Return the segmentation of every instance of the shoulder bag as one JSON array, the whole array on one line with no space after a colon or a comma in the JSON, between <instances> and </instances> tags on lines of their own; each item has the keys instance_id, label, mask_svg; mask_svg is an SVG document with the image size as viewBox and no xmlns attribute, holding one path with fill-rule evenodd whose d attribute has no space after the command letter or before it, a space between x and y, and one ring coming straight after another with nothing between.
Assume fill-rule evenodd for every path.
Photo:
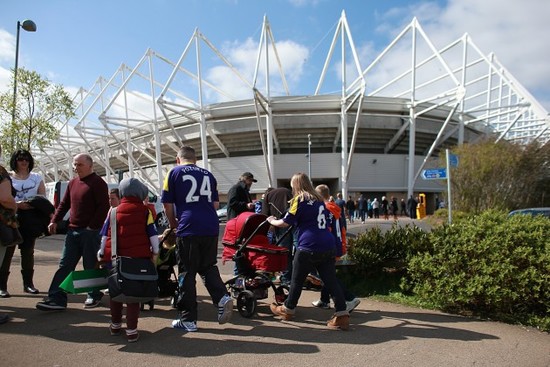
<instances>
[{"instance_id":1,"label":"shoulder bag","mask_svg":"<svg viewBox=\"0 0 550 367\"><path fill-rule=\"evenodd\" d=\"M112 208L110 213L111 241L112 261L113 265L108 278L108 285L110 298L115 301L125 303L131 303L148 302L154 299L158 296L158 276L155 264L150 259L123 257L125 256L117 256L117 237L116 208Z\"/></svg>"},{"instance_id":2,"label":"shoulder bag","mask_svg":"<svg viewBox=\"0 0 550 367\"><path fill-rule=\"evenodd\" d=\"M3 218L0 218L0 245L5 247L9 247L21 244L23 240L22 236L18 228L7 224L2 220L4 219L10 221L8 218L13 216L13 211L7 209L0 205L0 216Z\"/></svg>"}]
</instances>

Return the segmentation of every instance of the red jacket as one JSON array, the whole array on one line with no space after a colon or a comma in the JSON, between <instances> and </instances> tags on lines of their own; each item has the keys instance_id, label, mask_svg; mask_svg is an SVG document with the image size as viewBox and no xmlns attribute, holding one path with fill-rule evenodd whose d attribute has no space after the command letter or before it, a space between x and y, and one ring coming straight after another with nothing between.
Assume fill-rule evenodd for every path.
<instances>
[{"instance_id":1,"label":"red jacket","mask_svg":"<svg viewBox=\"0 0 550 367\"><path fill-rule=\"evenodd\" d=\"M116 217L118 230L117 235L117 255L138 258L151 258L151 254L149 235L147 232L148 221L150 212L146 205L136 197L123 197L117 209ZM112 228L109 226L105 248L104 259L111 259L111 234Z\"/></svg>"}]
</instances>

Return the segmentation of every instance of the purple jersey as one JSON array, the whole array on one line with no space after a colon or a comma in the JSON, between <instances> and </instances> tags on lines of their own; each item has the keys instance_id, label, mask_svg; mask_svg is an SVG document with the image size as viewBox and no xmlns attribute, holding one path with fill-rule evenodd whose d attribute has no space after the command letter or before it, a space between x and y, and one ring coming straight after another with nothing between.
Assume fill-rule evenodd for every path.
<instances>
[{"instance_id":1,"label":"purple jersey","mask_svg":"<svg viewBox=\"0 0 550 367\"><path fill-rule=\"evenodd\" d=\"M316 200L304 200L300 201L296 196L290 201L290 206L287 213L283 219L285 223L295 226L298 231L298 243L297 247L301 250L316 252L323 252L330 251L335 249L335 240L333 235L329 230L331 224L330 213L325 207L324 203Z\"/></svg>"},{"instance_id":2,"label":"purple jersey","mask_svg":"<svg viewBox=\"0 0 550 367\"><path fill-rule=\"evenodd\" d=\"M217 187L217 182L212 173L193 164L186 164L174 167L165 178L163 186L161 201L164 203L173 203L175 206L175 212L178 223L176 233L179 237L194 236L219 236L219 222L213 202L219 202Z\"/></svg>"}]
</instances>

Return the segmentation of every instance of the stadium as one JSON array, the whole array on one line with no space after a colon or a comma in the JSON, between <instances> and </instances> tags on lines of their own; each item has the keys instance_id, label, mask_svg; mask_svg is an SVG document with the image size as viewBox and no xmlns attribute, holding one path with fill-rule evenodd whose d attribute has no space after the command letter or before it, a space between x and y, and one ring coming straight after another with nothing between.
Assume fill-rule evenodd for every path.
<instances>
[{"instance_id":1,"label":"stadium","mask_svg":"<svg viewBox=\"0 0 550 367\"><path fill-rule=\"evenodd\" d=\"M447 190L445 180L422 179L424 170L440 167L447 148L491 136L520 143L536 140L544 144L550 139L550 119L546 110L507 70L493 54L485 55L467 33L448 45L434 45L417 20L413 19L381 53L364 61L359 56L346 17L343 11L333 34L316 87L309 95L292 95L284 68L285 61L279 57L275 35L267 18L263 19L253 75L244 73L196 28L177 61L170 60L149 48L133 68L123 63L110 78L99 77L91 88L82 88L74 98L76 118L59 122L60 135L57 141L37 154L38 167L47 182L72 178L71 159L76 153L87 152L94 158L96 171L110 183L129 176L141 178L153 192L160 192L164 176L175 163L175 156L180 144L193 145L199 156L199 165L211 170L218 180L221 200L243 171L251 171L258 180L250 191L258 197L269 187L286 186L294 172L307 172L315 184L326 183L334 193L342 192L345 198L363 193L368 197L395 196L399 199L426 192L428 204L438 194ZM232 75L232 85L219 85L212 72L206 74L203 61L217 59L216 72Z\"/></svg>"}]
</instances>

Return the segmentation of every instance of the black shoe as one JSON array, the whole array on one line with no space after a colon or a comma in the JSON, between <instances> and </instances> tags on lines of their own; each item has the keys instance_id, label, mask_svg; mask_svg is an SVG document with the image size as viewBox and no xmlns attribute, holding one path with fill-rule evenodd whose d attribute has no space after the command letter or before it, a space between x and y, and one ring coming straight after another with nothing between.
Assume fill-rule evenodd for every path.
<instances>
[{"instance_id":1,"label":"black shoe","mask_svg":"<svg viewBox=\"0 0 550 367\"><path fill-rule=\"evenodd\" d=\"M63 306L58 304L54 301L50 299L47 298L42 301L37 303L36 308L42 311L48 311L65 310L67 306Z\"/></svg>"},{"instance_id":2,"label":"black shoe","mask_svg":"<svg viewBox=\"0 0 550 367\"><path fill-rule=\"evenodd\" d=\"M11 297L10 293L6 290L0 290L0 298L7 298Z\"/></svg>"},{"instance_id":3,"label":"black shoe","mask_svg":"<svg viewBox=\"0 0 550 367\"><path fill-rule=\"evenodd\" d=\"M23 289L25 293L34 294L38 294L39 292L38 288L37 290L33 285L28 285L23 287L25 288Z\"/></svg>"}]
</instances>

